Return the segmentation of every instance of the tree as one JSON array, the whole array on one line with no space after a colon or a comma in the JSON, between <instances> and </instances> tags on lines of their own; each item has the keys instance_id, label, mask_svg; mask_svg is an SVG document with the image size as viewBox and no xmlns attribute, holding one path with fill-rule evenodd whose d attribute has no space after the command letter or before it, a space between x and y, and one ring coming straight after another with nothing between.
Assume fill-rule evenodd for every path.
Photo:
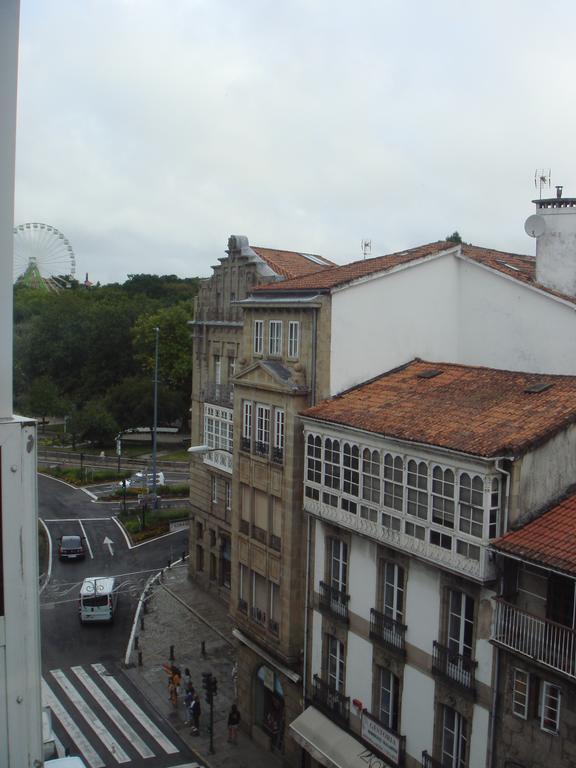
<instances>
[{"instance_id":1,"label":"tree","mask_svg":"<svg viewBox=\"0 0 576 768\"><path fill-rule=\"evenodd\" d=\"M119 424L121 430L139 427L148 427L153 428L153 377L137 376L127 378L110 389L106 398L106 407ZM170 425L181 418L185 405L184 401L180 392L171 390L161 383L158 388L158 424Z\"/></svg>"},{"instance_id":2,"label":"tree","mask_svg":"<svg viewBox=\"0 0 576 768\"><path fill-rule=\"evenodd\" d=\"M99 446L105 446L111 442L120 430L117 422L107 410L104 403L100 400L95 400L87 403L77 416L77 428L81 438L89 441Z\"/></svg>"},{"instance_id":3,"label":"tree","mask_svg":"<svg viewBox=\"0 0 576 768\"><path fill-rule=\"evenodd\" d=\"M47 415L62 415L64 411L64 405L58 389L53 380L48 376L40 376L33 381L29 392L27 404L27 409L32 415L41 417L42 426L44 430Z\"/></svg>"},{"instance_id":4,"label":"tree","mask_svg":"<svg viewBox=\"0 0 576 768\"><path fill-rule=\"evenodd\" d=\"M453 233L445 238L446 241L460 244L464 243L458 231L454 231Z\"/></svg>"},{"instance_id":5,"label":"tree","mask_svg":"<svg viewBox=\"0 0 576 768\"><path fill-rule=\"evenodd\" d=\"M190 387L192 364L190 331L187 324L191 317L191 307L187 301L161 310L153 314L140 316L134 325L133 334L136 361L140 363L142 370L153 373L155 361L155 327L159 327L159 370L161 380L172 388Z\"/></svg>"}]
</instances>

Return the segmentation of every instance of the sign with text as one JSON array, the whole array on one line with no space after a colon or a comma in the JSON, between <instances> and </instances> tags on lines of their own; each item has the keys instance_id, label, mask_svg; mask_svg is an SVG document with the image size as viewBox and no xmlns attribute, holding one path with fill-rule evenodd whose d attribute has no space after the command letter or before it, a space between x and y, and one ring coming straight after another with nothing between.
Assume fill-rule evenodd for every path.
<instances>
[{"instance_id":1,"label":"sign with text","mask_svg":"<svg viewBox=\"0 0 576 768\"><path fill-rule=\"evenodd\" d=\"M395 734L365 712L363 712L362 716L361 735L364 740L375 748L395 765L400 765L401 747L401 738Z\"/></svg>"}]
</instances>

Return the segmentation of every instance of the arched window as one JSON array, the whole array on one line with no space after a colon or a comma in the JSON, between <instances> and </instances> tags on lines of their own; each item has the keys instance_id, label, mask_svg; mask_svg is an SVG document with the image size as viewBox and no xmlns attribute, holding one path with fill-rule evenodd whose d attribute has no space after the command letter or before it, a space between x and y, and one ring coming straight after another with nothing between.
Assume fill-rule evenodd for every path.
<instances>
[{"instance_id":1,"label":"arched window","mask_svg":"<svg viewBox=\"0 0 576 768\"><path fill-rule=\"evenodd\" d=\"M459 490L459 530L464 533L480 538L483 536L483 481L480 476L471 476L467 473L462 473L460 477Z\"/></svg>"},{"instance_id":2,"label":"arched window","mask_svg":"<svg viewBox=\"0 0 576 768\"><path fill-rule=\"evenodd\" d=\"M454 528L455 503L454 498L454 472L449 469L443 470L440 466L435 466L433 470L432 491L432 521L451 529Z\"/></svg>"},{"instance_id":3,"label":"arched window","mask_svg":"<svg viewBox=\"0 0 576 768\"><path fill-rule=\"evenodd\" d=\"M391 454L385 454L384 459L384 506L394 510L402 511L403 505L403 461L401 457L397 456L395 457Z\"/></svg>"},{"instance_id":4,"label":"arched window","mask_svg":"<svg viewBox=\"0 0 576 768\"><path fill-rule=\"evenodd\" d=\"M379 451L369 449L365 448L362 455L362 498L367 501L379 504L381 495L380 484L381 469L380 464L380 455Z\"/></svg>"},{"instance_id":5,"label":"arched window","mask_svg":"<svg viewBox=\"0 0 576 768\"><path fill-rule=\"evenodd\" d=\"M342 489L344 493L357 497L359 490L359 449L357 445L352 445L348 443L343 443L343 478Z\"/></svg>"},{"instance_id":6,"label":"arched window","mask_svg":"<svg viewBox=\"0 0 576 768\"><path fill-rule=\"evenodd\" d=\"M324 483L327 487L340 490L340 444L338 440L326 438L324 444Z\"/></svg>"},{"instance_id":7,"label":"arched window","mask_svg":"<svg viewBox=\"0 0 576 768\"><path fill-rule=\"evenodd\" d=\"M321 438L318 436L308 435L307 440L307 480L320 484L321 482Z\"/></svg>"},{"instance_id":8,"label":"arched window","mask_svg":"<svg viewBox=\"0 0 576 768\"><path fill-rule=\"evenodd\" d=\"M428 519L428 468L425 462L418 462L414 460L410 460L407 465L407 513L422 519Z\"/></svg>"}]
</instances>

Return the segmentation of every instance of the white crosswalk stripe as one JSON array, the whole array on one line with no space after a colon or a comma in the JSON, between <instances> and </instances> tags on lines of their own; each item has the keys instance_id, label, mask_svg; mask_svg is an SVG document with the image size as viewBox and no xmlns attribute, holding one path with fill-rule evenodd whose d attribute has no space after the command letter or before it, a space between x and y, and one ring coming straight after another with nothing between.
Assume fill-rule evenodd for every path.
<instances>
[{"instance_id":1,"label":"white crosswalk stripe","mask_svg":"<svg viewBox=\"0 0 576 768\"><path fill-rule=\"evenodd\" d=\"M178 752L178 748L170 741L154 723L131 698L117 681L111 676L107 674L105 667L101 664L93 664L92 666L106 685L110 688L124 705L146 730L157 742L167 754L174 754Z\"/></svg>"},{"instance_id":2,"label":"white crosswalk stripe","mask_svg":"<svg viewBox=\"0 0 576 768\"><path fill-rule=\"evenodd\" d=\"M111 734L93 710L61 670L57 669L50 672L89 726L118 763L123 763L130 762L130 758L118 742Z\"/></svg>"},{"instance_id":3,"label":"white crosswalk stripe","mask_svg":"<svg viewBox=\"0 0 576 768\"><path fill-rule=\"evenodd\" d=\"M44 706L49 706L55 716L60 722L70 737L75 743L82 754L84 758L91 768L105 768L105 764L101 758L88 741L80 729L69 715L44 679L42 681L42 702Z\"/></svg>"},{"instance_id":4,"label":"white crosswalk stripe","mask_svg":"<svg viewBox=\"0 0 576 768\"><path fill-rule=\"evenodd\" d=\"M132 745L139 753L144 758L154 757L154 753L139 736L118 710L112 703L96 685L85 671L80 667L71 667L74 673L97 702L109 715L113 717L117 725L122 729L124 733L129 739Z\"/></svg>"}]
</instances>

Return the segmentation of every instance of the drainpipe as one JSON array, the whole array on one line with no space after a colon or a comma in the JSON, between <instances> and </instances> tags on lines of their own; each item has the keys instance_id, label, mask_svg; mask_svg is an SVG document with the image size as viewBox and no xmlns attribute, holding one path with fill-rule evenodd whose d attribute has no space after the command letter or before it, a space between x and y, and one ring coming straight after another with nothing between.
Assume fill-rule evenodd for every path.
<instances>
[{"instance_id":1,"label":"drainpipe","mask_svg":"<svg viewBox=\"0 0 576 768\"><path fill-rule=\"evenodd\" d=\"M314 308L313 311L312 344L311 375L310 374L311 390L311 405L316 405L316 384L317 378L316 374L317 354L317 335L318 313L318 309Z\"/></svg>"},{"instance_id":2,"label":"drainpipe","mask_svg":"<svg viewBox=\"0 0 576 768\"><path fill-rule=\"evenodd\" d=\"M500 462L504 462L504 458L497 458L495 464L495 466L498 471L506 477L505 488L504 515L503 526L503 530L500 531L500 535L504 534L508 531L509 509L509 500L511 481L511 472L505 469Z\"/></svg>"}]
</instances>

